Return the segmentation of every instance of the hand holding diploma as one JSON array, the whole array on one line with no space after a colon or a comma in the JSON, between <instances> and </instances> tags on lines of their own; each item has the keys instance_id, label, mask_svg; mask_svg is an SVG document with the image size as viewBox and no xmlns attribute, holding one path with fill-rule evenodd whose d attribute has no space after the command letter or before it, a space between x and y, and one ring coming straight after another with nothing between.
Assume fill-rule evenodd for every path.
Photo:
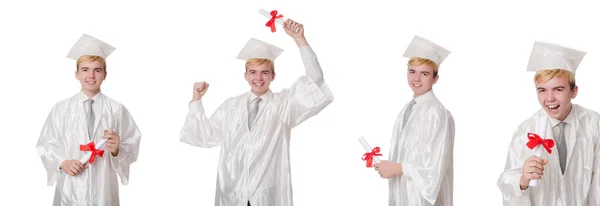
<instances>
[{"instance_id":1,"label":"hand holding diploma","mask_svg":"<svg viewBox=\"0 0 600 206\"><path fill-rule=\"evenodd\" d=\"M110 130L106 130L105 128L104 133L103 140L107 140L106 143L106 147L108 148L112 155L116 157L118 154L119 150L120 136L115 132Z\"/></svg>"},{"instance_id":2,"label":"hand holding diploma","mask_svg":"<svg viewBox=\"0 0 600 206\"><path fill-rule=\"evenodd\" d=\"M521 189L525 189L528 187L537 187L537 179L541 179L543 174L544 167L547 163L547 160L541 159L543 149L545 149L550 155L552 152L551 148L554 146L554 141L551 139L545 139L547 123L547 118L541 116L537 123L536 133L528 133L527 135L529 140L526 145L529 148L533 150L534 154L535 155L526 160L523 166L522 174L520 180L520 185Z\"/></svg>"},{"instance_id":3,"label":"hand holding diploma","mask_svg":"<svg viewBox=\"0 0 600 206\"><path fill-rule=\"evenodd\" d=\"M277 10L274 10L270 12L266 11L268 10L260 9L259 12L262 15L270 19L269 20L269 21L264 25L271 28L271 32L275 32L276 31L275 24L276 23L283 25L285 21L283 18L283 15L280 14L279 15ZM301 27L293 28L295 29L291 31L299 32L300 28Z\"/></svg>"}]
</instances>

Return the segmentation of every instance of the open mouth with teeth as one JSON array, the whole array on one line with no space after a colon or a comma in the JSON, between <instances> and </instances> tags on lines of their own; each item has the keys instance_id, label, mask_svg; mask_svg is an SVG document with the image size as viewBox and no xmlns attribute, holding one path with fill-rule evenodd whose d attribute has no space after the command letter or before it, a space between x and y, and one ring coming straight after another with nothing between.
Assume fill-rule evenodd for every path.
<instances>
[{"instance_id":1,"label":"open mouth with teeth","mask_svg":"<svg viewBox=\"0 0 600 206\"><path fill-rule=\"evenodd\" d=\"M549 111L557 111L557 109L561 106L559 105L546 105L546 107L547 107Z\"/></svg>"},{"instance_id":2,"label":"open mouth with teeth","mask_svg":"<svg viewBox=\"0 0 600 206\"><path fill-rule=\"evenodd\" d=\"M262 86L265 84L263 83L254 83L255 86Z\"/></svg>"}]
</instances>

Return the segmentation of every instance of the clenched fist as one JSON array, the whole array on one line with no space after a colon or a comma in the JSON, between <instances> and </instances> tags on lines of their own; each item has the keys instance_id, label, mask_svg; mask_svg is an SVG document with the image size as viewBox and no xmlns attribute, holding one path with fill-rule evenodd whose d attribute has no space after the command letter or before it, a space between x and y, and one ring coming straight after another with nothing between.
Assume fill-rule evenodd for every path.
<instances>
[{"instance_id":1,"label":"clenched fist","mask_svg":"<svg viewBox=\"0 0 600 206\"><path fill-rule=\"evenodd\" d=\"M208 83L204 82L196 82L194 85L193 97L192 101L197 101L201 99L204 95L208 89L209 85Z\"/></svg>"},{"instance_id":2,"label":"clenched fist","mask_svg":"<svg viewBox=\"0 0 600 206\"><path fill-rule=\"evenodd\" d=\"M531 156L533 157L528 158L523 165L521 178L520 179L520 184L521 190L523 190L527 189L529 184L530 180L535 179L541 179L544 174L544 166L549 162L546 160L535 156Z\"/></svg>"}]
</instances>

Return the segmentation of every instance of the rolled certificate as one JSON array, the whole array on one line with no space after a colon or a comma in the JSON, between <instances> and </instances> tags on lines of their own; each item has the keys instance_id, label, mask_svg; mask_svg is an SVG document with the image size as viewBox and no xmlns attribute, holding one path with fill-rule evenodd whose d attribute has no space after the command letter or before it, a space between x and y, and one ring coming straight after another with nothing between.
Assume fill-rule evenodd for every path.
<instances>
[{"instance_id":1,"label":"rolled certificate","mask_svg":"<svg viewBox=\"0 0 600 206\"><path fill-rule=\"evenodd\" d=\"M90 152L87 152L79 161L83 164L87 164L90 159L93 153L91 150ZM97 144L96 144L94 149L98 150L103 147L103 146L106 142L109 139L103 139L99 140Z\"/></svg>"},{"instance_id":2,"label":"rolled certificate","mask_svg":"<svg viewBox=\"0 0 600 206\"><path fill-rule=\"evenodd\" d=\"M363 136L359 140L362 145L366 151L367 152L372 152L372 148L371 147L366 141ZM378 157L377 156L373 156L374 162L376 163L380 163L380 161Z\"/></svg>"},{"instance_id":3,"label":"rolled certificate","mask_svg":"<svg viewBox=\"0 0 600 206\"><path fill-rule=\"evenodd\" d=\"M540 117L537 124L536 133L542 138L544 138L546 134L547 122L547 117ZM543 146L541 145L537 145L534 149L533 151L535 156L540 157L541 157L543 150ZM531 179L529 183L529 187L536 187L537 185L537 179Z\"/></svg>"},{"instance_id":4,"label":"rolled certificate","mask_svg":"<svg viewBox=\"0 0 600 206\"><path fill-rule=\"evenodd\" d=\"M272 17L268 11L263 9L261 9L260 8L259 13L262 15L270 19L271 17L272 19ZM279 25L283 25L283 23L285 20L281 18L277 18L276 17L275 22L281 24ZM295 32L299 32L299 29L301 28L297 28Z\"/></svg>"}]
</instances>

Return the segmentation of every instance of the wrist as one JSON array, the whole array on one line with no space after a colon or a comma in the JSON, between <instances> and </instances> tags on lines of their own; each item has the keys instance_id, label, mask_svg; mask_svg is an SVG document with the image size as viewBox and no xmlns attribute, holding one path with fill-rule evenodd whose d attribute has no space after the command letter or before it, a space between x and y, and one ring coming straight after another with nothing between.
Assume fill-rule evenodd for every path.
<instances>
[{"instance_id":1,"label":"wrist","mask_svg":"<svg viewBox=\"0 0 600 206\"><path fill-rule=\"evenodd\" d=\"M403 174L402 165L403 164L399 163L396 165L396 175L400 176L401 175Z\"/></svg>"},{"instance_id":2,"label":"wrist","mask_svg":"<svg viewBox=\"0 0 600 206\"><path fill-rule=\"evenodd\" d=\"M296 43L298 47L307 46L308 44L306 38L303 36L299 37L294 38L294 40Z\"/></svg>"},{"instance_id":3,"label":"wrist","mask_svg":"<svg viewBox=\"0 0 600 206\"><path fill-rule=\"evenodd\" d=\"M528 188L529 182L529 181L524 180L522 175L519 182L520 188L522 190L526 190Z\"/></svg>"}]
</instances>

